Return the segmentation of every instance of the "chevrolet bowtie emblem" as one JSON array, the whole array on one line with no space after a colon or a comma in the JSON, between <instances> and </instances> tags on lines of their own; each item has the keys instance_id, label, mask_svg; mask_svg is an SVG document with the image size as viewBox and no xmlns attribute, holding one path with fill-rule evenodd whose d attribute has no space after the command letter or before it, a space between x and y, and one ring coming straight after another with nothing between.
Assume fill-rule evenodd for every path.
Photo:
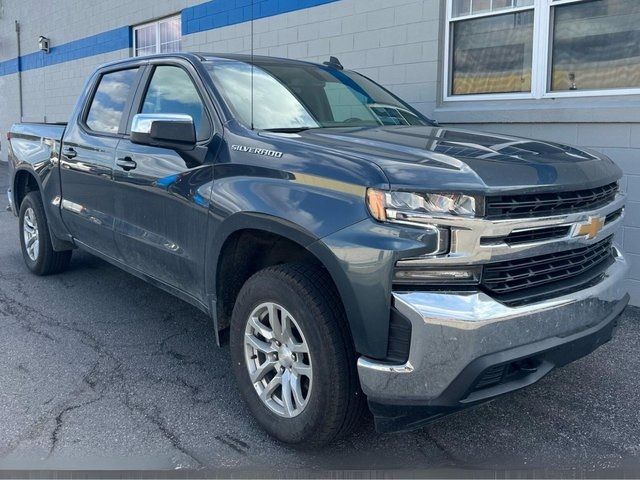
<instances>
[{"instance_id":1,"label":"chevrolet bowtie emblem","mask_svg":"<svg viewBox=\"0 0 640 480\"><path fill-rule=\"evenodd\" d=\"M589 217L588 222L579 225L576 232L573 236L584 236L588 239L594 239L602 229L604 227L605 221L602 217Z\"/></svg>"}]
</instances>

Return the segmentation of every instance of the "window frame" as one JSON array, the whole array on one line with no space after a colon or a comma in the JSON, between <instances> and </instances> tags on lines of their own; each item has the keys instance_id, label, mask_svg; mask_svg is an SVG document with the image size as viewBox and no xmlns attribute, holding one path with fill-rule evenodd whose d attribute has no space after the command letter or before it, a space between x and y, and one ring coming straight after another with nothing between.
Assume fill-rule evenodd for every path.
<instances>
[{"instance_id":1,"label":"window frame","mask_svg":"<svg viewBox=\"0 0 640 480\"><path fill-rule=\"evenodd\" d=\"M482 101L505 100L530 100L589 97L602 97L640 94L640 87L571 91L550 91L552 62L553 7L590 1L588 0L534 0L533 5L467 15L453 17L453 0L446 0L445 7L444 48L442 93L444 102ZM532 76L531 92L468 94L451 94L453 62L453 49L452 28L454 23L465 20L516 13L529 10L533 11L534 17L533 35Z\"/></svg>"},{"instance_id":2,"label":"window frame","mask_svg":"<svg viewBox=\"0 0 640 480\"><path fill-rule=\"evenodd\" d=\"M130 109L135 98L144 70L143 66L137 63L122 65L116 65L102 69L96 72L89 93L86 98L78 120L78 124L87 135L116 138L121 138L124 133L124 127L128 123ZM129 70L137 70L135 78L127 97L125 104L119 123L117 132L108 132L93 130L87 123L87 119L102 80L106 75Z\"/></svg>"},{"instance_id":3,"label":"window frame","mask_svg":"<svg viewBox=\"0 0 640 480\"><path fill-rule=\"evenodd\" d=\"M209 143L220 129L219 125L213 117L217 115L216 109L211 102L208 94L199 74L193 69L193 65L188 62L178 58L174 59L158 58L150 61L147 65L145 71L140 80L136 94L132 102L125 130L125 136L130 136L133 117L141 112L147 93L152 81L155 71L159 67L168 66L180 68L186 73L196 89L204 108L203 122L205 123L203 131L207 133L206 137L202 139L197 139L196 145L200 145Z\"/></svg>"},{"instance_id":4,"label":"window frame","mask_svg":"<svg viewBox=\"0 0 640 480\"><path fill-rule=\"evenodd\" d=\"M170 16L164 17L160 19L133 26L133 56L135 58L142 58L148 55L158 54L161 53L161 47L162 43L160 40L160 24L173 20L177 20L181 24L181 12ZM137 44L137 37L136 33L140 30L154 25L156 37L155 51L149 54L141 55L137 54L138 45ZM181 30L179 40L181 48L182 46L182 32Z\"/></svg>"}]
</instances>

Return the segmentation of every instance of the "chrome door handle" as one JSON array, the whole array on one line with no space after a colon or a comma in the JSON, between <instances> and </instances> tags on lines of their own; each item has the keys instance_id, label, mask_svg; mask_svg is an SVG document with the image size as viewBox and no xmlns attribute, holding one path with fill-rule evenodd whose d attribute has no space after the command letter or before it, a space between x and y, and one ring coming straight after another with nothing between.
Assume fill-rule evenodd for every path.
<instances>
[{"instance_id":1,"label":"chrome door handle","mask_svg":"<svg viewBox=\"0 0 640 480\"><path fill-rule=\"evenodd\" d=\"M126 171L132 170L136 168L137 164L131 157L127 156L128 157L119 158L116 160L116 164Z\"/></svg>"},{"instance_id":2,"label":"chrome door handle","mask_svg":"<svg viewBox=\"0 0 640 480\"><path fill-rule=\"evenodd\" d=\"M76 150L72 147L65 147L62 152L64 156L70 159L76 158L77 154Z\"/></svg>"}]
</instances>

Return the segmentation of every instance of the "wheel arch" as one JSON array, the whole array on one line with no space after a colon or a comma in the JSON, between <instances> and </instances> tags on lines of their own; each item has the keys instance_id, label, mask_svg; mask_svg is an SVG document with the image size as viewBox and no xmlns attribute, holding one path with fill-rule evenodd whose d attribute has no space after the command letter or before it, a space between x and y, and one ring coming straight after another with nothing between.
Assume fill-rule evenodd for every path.
<instances>
[{"instance_id":1,"label":"wheel arch","mask_svg":"<svg viewBox=\"0 0 640 480\"><path fill-rule=\"evenodd\" d=\"M63 251L75 248L71 242L61 238L56 232L62 232L66 233L66 229L62 224L60 218L55 216L54 206L48 202L45 194L46 190L41 176L34 170L26 166L19 166L15 171L11 183L12 195L12 199L16 215L19 215L21 204L27 194L33 191L39 192L44 207L44 211L54 251Z\"/></svg>"},{"instance_id":2,"label":"wheel arch","mask_svg":"<svg viewBox=\"0 0 640 480\"><path fill-rule=\"evenodd\" d=\"M35 172L27 168L22 167L15 171L12 184L12 200L15 206L17 212L19 212L20 206L27 194L31 191L38 191L42 192L42 186L38 177Z\"/></svg>"},{"instance_id":3,"label":"wheel arch","mask_svg":"<svg viewBox=\"0 0 640 480\"><path fill-rule=\"evenodd\" d=\"M284 263L311 263L326 269L342 303L356 349L359 342L354 336L353 322L360 322L354 317L358 312L350 307L351 287L337 260L331 261L332 253L327 247L322 248L318 238L308 231L285 219L264 214L242 212L233 215L217 226L213 242L209 242L209 250L207 254L207 268L205 274L206 294L212 300L210 304L218 332L229 325L230 313L240 288L253 273L269 266ZM272 248L263 249L256 255L252 255L251 247L259 247L261 242L250 244L257 239L256 235L261 235L265 238L262 243L270 244ZM226 285L220 280L226 277L231 279ZM281 255L286 247L288 256Z\"/></svg>"}]
</instances>

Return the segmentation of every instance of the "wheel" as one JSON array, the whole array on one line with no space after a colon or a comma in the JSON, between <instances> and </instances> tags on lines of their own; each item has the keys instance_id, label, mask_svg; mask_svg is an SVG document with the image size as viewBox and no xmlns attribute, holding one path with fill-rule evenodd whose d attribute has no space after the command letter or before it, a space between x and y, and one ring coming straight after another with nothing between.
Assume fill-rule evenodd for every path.
<instances>
[{"instance_id":1,"label":"wheel","mask_svg":"<svg viewBox=\"0 0 640 480\"><path fill-rule=\"evenodd\" d=\"M54 251L40 193L33 190L26 195L20 206L19 221L20 240L23 257L28 268L37 275L47 275L63 271L68 265L72 254L72 250L59 252Z\"/></svg>"},{"instance_id":2,"label":"wheel","mask_svg":"<svg viewBox=\"0 0 640 480\"><path fill-rule=\"evenodd\" d=\"M245 283L238 296L231 319L230 345L234 371L241 393L256 419L267 432L283 442L305 446L320 446L349 433L361 418L365 403L357 375L355 354L343 310L334 287L324 269L312 266L288 264L266 268L254 275Z\"/></svg>"}]
</instances>

